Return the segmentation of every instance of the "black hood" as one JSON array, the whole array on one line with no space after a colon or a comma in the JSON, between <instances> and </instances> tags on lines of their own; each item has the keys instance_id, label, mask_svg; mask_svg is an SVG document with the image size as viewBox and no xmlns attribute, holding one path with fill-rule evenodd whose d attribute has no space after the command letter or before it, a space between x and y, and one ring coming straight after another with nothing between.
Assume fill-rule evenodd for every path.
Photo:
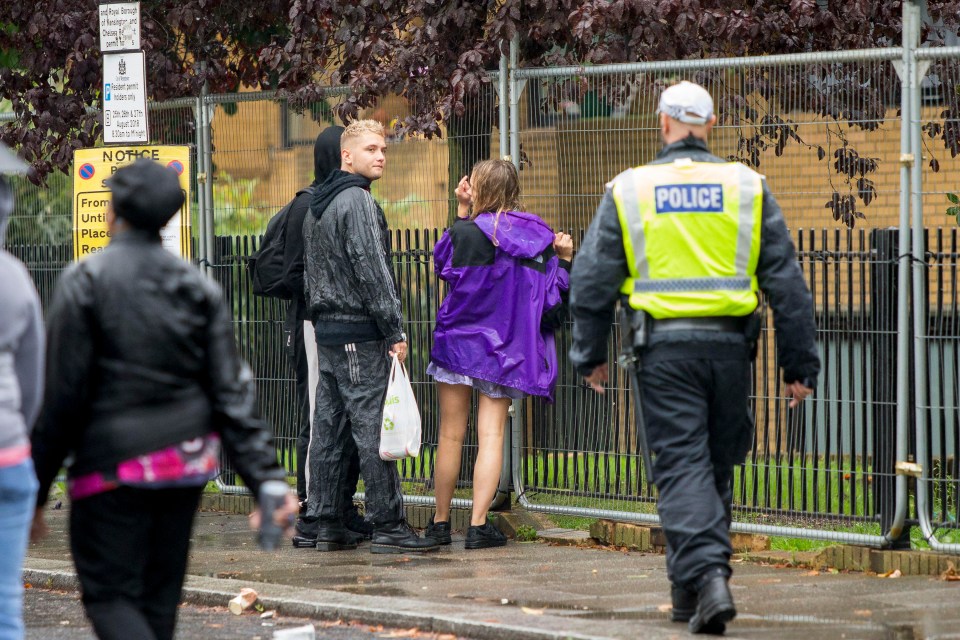
<instances>
[{"instance_id":1,"label":"black hood","mask_svg":"<svg viewBox=\"0 0 960 640\"><path fill-rule=\"evenodd\" d=\"M340 147L340 138L345 128L339 126L330 126L318 135L314 147L314 185L321 185L332 171L340 169L341 164Z\"/></svg>"},{"instance_id":2,"label":"black hood","mask_svg":"<svg viewBox=\"0 0 960 640\"><path fill-rule=\"evenodd\" d=\"M358 174L352 174L338 169L331 172L316 192L310 205L310 211L318 220L323 213L340 192L352 187L359 187L369 191L371 182L370 180Z\"/></svg>"}]
</instances>

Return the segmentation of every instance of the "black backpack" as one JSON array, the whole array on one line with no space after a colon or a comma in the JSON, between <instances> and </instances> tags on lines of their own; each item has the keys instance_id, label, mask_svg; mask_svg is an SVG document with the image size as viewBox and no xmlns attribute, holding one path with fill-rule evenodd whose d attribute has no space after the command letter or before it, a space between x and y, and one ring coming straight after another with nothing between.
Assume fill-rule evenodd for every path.
<instances>
[{"instance_id":1,"label":"black backpack","mask_svg":"<svg viewBox=\"0 0 960 640\"><path fill-rule=\"evenodd\" d=\"M288 215L294 200L305 192L312 196L317 187L311 185L297 192L296 196L276 214L269 221L261 241L260 247L248 260L248 268L252 278L253 294L287 300L293 299L294 295L284 280L283 263Z\"/></svg>"}]
</instances>

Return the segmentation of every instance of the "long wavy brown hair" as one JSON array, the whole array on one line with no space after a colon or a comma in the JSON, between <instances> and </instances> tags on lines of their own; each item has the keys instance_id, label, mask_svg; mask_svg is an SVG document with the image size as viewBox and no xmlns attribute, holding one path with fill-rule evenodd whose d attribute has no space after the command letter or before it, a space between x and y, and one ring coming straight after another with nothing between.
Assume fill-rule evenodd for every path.
<instances>
[{"instance_id":1,"label":"long wavy brown hair","mask_svg":"<svg viewBox=\"0 0 960 640\"><path fill-rule=\"evenodd\" d=\"M511 162L499 159L482 161L475 164L471 172L470 181L473 202L470 220L482 213L490 212L498 214L505 211L521 211L519 174L516 168Z\"/></svg>"}]
</instances>

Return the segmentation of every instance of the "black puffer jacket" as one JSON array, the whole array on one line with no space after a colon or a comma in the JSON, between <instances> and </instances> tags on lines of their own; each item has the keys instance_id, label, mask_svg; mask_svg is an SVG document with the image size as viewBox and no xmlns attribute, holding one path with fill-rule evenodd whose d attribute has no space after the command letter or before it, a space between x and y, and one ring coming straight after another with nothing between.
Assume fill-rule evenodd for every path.
<instances>
[{"instance_id":1,"label":"black puffer jacket","mask_svg":"<svg viewBox=\"0 0 960 640\"><path fill-rule=\"evenodd\" d=\"M52 481L69 453L74 453L71 476L114 469L119 462L216 431L246 484L256 493L263 480L284 478L284 472L277 466L272 437L267 425L256 416L252 377L236 352L230 312L217 288L194 267L162 248L157 233L130 229L114 237L104 251L70 267L60 279L48 317L47 387L41 417L32 437L33 455L41 486L37 501L43 505Z\"/></svg>"},{"instance_id":2,"label":"black puffer jacket","mask_svg":"<svg viewBox=\"0 0 960 640\"><path fill-rule=\"evenodd\" d=\"M384 214L367 189L357 186L359 177L335 170L316 194L304 224L306 295L309 313L315 327L318 344L333 345L379 340L392 344L404 340L400 302L395 290L389 263L389 234Z\"/></svg>"},{"instance_id":3,"label":"black puffer jacket","mask_svg":"<svg viewBox=\"0 0 960 640\"><path fill-rule=\"evenodd\" d=\"M820 360L815 342L816 330L812 298L796 258L794 247L780 208L763 180L762 224L759 256L756 271L759 286L771 304L777 336L778 360L787 383L806 380L812 385L820 372ZM579 371L585 374L607 360L607 339L610 332L615 304L620 297L620 288L628 274L622 231L615 203L609 185L585 236L571 274L570 312L575 321L570 358ZM704 141L689 137L664 147L651 164L668 163L680 158L689 158L697 162L727 162L710 153ZM668 334L668 339L676 342L726 340L728 336L720 332L701 332L697 334L678 331Z\"/></svg>"}]
</instances>

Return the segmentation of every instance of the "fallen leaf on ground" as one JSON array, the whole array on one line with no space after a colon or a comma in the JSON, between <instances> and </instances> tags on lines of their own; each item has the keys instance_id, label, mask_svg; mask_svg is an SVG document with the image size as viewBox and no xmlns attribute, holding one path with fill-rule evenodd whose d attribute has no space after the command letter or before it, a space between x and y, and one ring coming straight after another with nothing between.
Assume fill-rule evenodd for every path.
<instances>
[{"instance_id":1,"label":"fallen leaf on ground","mask_svg":"<svg viewBox=\"0 0 960 640\"><path fill-rule=\"evenodd\" d=\"M942 580L949 581L960 581L960 573L958 573L953 563L948 561L948 567L940 576Z\"/></svg>"},{"instance_id":2,"label":"fallen leaf on ground","mask_svg":"<svg viewBox=\"0 0 960 640\"><path fill-rule=\"evenodd\" d=\"M856 610L852 613L857 616L864 617L868 617L872 616L872 611L870 610Z\"/></svg>"},{"instance_id":3,"label":"fallen leaf on ground","mask_svg":"<svg viewBox=\"0 0 960 640\"><path fill-rule=\"evenodd\" d=\"M526 607L521 607L521 611L526 614L531 615L535 615L539 616L544 614L544 609L537 609Z\"/></svg>"},{"instance_id":4,"label":"fallen leaf on ground","mask_svg":"<svg viewBox=\"0 0 960 640\"><path fill-rule=\"evenodd\" d=\"M884 573L878 574L878 578L898 578L902 576L900 569L896 569Z\"/></svg>"},{"instance_id":5,"label":"fallen leaf on ground","mask_svg":"<svg viewBox=\"0 0 960 640\"><path fill-rule=\"evenodd\" d=\"M818 576L820 575L820 571L816 570L812 570L808 572L803 575L810 576Z\"/></svg>"}]
</instances>

